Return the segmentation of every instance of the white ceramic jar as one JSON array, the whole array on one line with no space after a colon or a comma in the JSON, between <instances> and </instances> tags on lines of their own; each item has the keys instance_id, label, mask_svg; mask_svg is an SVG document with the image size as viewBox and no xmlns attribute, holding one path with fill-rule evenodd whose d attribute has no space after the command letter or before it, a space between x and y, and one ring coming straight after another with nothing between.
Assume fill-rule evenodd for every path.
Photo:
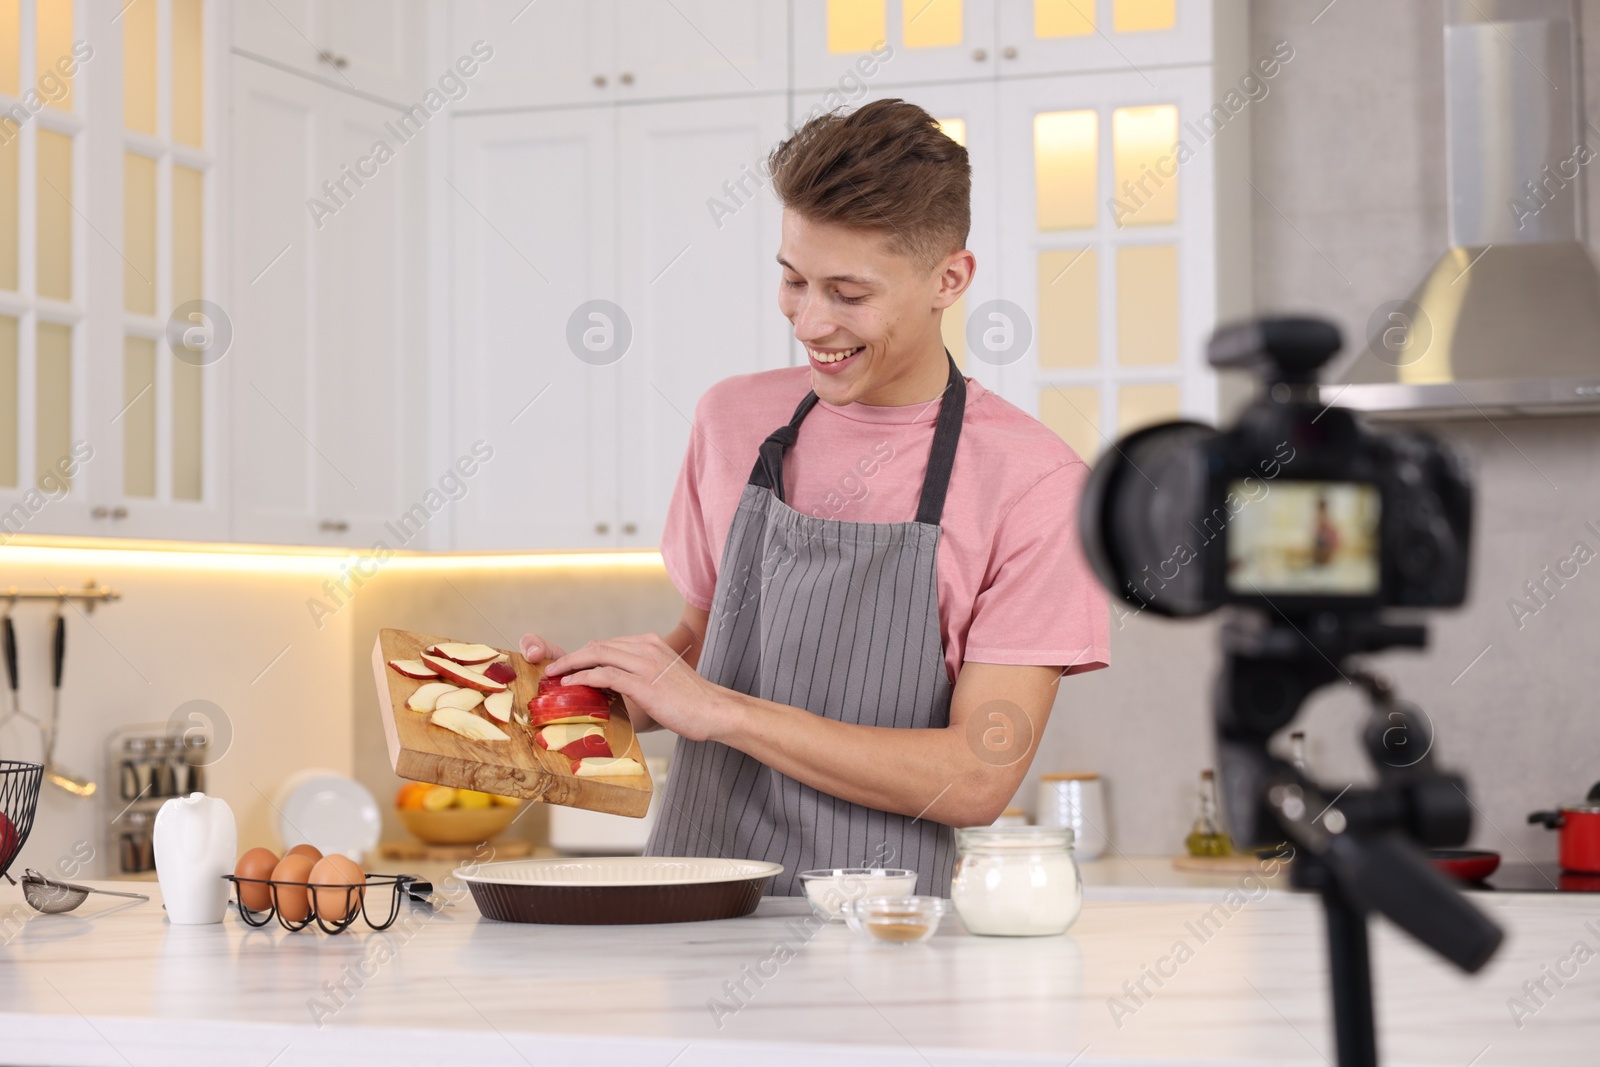
<instances>
[{"instance_id":1,"label":"white ceramic jar","mask_svg":"<svg viewBox=\"0 0 1600 1067\"><path fill-rule=\"evenodd\" d=\"M234 871L237 848L236 822L230 807L224 801L198 792L166 801L156 815L153 834L154 859L167 917L174 926L218 923L223 920L229 897L229 883L223 878Z\"/></svg>"},{"instance_id":2,"label":"white ceramic jar","mask_svg":"<svg viewBox=\"0 0 1600 1067\"><path fill-rule=\"evenodd\" d=\"M1105 805L1103 785L1099 775L1092 772L1054 773L1042 775L1038 785L1035 824L1043 826L1069 827L1074 833L1074 855L1081 860L1095 860L1103 854L1107 846Z\"/></svg>"},{"instance_id":3,"label":"white ceramic jar","mask_svg":"<svg viewBox=\"0 0 1600 1067\"><path fill-rule=\"evenodd\" d=\"M999 936L1046 936L1064 933L1080 915L1083 894L1081 877L1072 852L1073 830L1065 827L990 827L957 830L958 860L951 889L952 903L967 928L973 934Z\"/></svg>"}]
</instances>

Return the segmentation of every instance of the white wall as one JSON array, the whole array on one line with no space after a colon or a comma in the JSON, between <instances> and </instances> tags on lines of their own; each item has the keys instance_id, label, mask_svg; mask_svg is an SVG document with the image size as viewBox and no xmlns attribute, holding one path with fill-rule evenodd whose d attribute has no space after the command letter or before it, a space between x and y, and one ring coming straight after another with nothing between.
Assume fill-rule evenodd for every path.
<instances>
[{"instance_id":1,"label":"white wall","mask_svg":"<svg viewBox=\"0 0 1600 1067\"><path fill-rule=\"evenodd\" d=\"M197 698L220 706L232 733L231 744L210 768L210 791L228 801L238 819L241 848L275 842L275 823L268 800L285 777L304 766L326 766L348 774L352 764L352 722L349 705L351 610L335 614L318 630L305 606L336 561L302 557L283 572L258 573L199 559L192 552L172 557L92 550L37 550L12 546L0 549L0 588L80 586L89 578L118 590L123 597L84 616L69 607L57 763L98 783L96 795L86 801L45 785L32 835L15 866L48 867L85 839L97 851L90 877L111 869L105 828L124 806L106 766L105 738L113 728L131 723L165 722L177 707ZM22 602L15 609L23 706L33 714L47 714L50 700L50 640L55 603ZM0 757L39 760L37 734L15 721L0 731Z\"/></svg>"}]
</instances>

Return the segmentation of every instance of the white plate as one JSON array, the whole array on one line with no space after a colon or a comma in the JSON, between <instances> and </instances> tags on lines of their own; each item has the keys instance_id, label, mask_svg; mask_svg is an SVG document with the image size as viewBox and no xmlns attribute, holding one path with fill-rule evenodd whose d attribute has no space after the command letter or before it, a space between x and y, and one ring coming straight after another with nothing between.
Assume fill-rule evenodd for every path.
<instances>
[{"instance_id":1,"label":"white plate","mask_svg":"<svg viewBox=\"0 0 1600 1067\"><path fill-rule=\"evenodd\" d=\"M749 880L773 876L784 870L781 864L762 861L711 858L615 856L609 857L516 860L463 866L455 870L454 876L468 883L554 887L603 887L684 885Z\"/></svg>"},{"instance_id":2,"label":"white plate","mask_svg":"<svg viewBox=\"0 0 1600 1067\"><path fill-rule=\"evenodd\" d=\"M292 776L279 788L275 802L279 834L286 849L302 843L309 843L325 854L337 853L358 861L376 847L381 836L381 812L371 793L355 780L328 769L307 769Z\"/></svg>"}]
</instances>

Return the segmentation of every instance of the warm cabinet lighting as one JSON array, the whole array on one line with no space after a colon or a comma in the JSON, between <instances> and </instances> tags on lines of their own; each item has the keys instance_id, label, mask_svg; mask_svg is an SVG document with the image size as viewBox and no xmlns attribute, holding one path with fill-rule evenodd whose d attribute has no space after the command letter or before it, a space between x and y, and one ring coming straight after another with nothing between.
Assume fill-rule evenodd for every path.
<instances>
[{"instance_id":1,"label":"warm cabinet lighting","mask_svg":"<svg viewBox=\"0 0 1600 1067\"><path fill-rule=\"evenodd\" d=\"M887 0L827 0L827 27L828 49L830 53L854 53L871 51L887 38Z\"/></svg>"},{"instance_id":2,"label":"warm cabinet lighting","mask_svg":"<svg viewBox=\"0 0 1600 1067\"><path fill-rule=\"evenodd\" d=\"M1119 33L1167 30L1174 28L1176 16L1176 0L1115 0L1113 18L1114 29Z\"/></svg>"},{"instance_id":3,"label":"warm cabinet lighting","mask_svg":"<svg viewBox=\"0 0 1600 1067\"><path fill-rule=\"evenodd\" d=\"M1177 109L1172 104L1117 108L1112 115L1112 134L1115 177L1115 221L1120 226L1164 225L1174 223L1177 217L1178 164L1175 149L1178 139Z\"/></svg>"},{"instance_id":4,"label":"warm cabinet lighting","mask_svg":"<svg viewBox=\"0 0 1600 1067\"><path fill-rule=\"evenodd\" d=\"M945 47L960 45L963 39L963 0L902 0L902 28L904 45L908 48Z\"/></svg>"},{"instance_id":5,"label":"warm cabinet lighting","mask_svg":"<svg viewBox=\"0 0 1600 1067\"><path fill-rule=\"evenodd\" d=\"M1035 37L1041 39L1090 35L1095 31L1095 0L1034 0L1033 8Z\"/></svg>"},{"instance_id":6,"label":"warm cabinet lighting","mask_svg":"<svg viewBox=\"0 0 1600 1067\"><path fill-rule=\"evenodd\" d=\"M1096 224L1096 175L1098 114L1092 110L1039 113L1034 117L1034 141L1037 225L1040 230L1053 230L1091 228Z\"/></svg>"},{"instance_id":7,"label":"warm cabinet lighting","mask_svg":"<svg viewBox=\"0 0 1600 1067\"><path fill-rule=\"evenodd\" d=\"M247 573L335 573L353 557L368 554L365 549L187 543L183 542L43 537L14 539L0 549L0 564L12 567L54 565ZM611 551L512 553L399 553L375 563L380 570L399 572L466 572L490 570L558 571L563 570L664 571L660 553L654 550L615 550Z\"/></svg>"}]
</instances>

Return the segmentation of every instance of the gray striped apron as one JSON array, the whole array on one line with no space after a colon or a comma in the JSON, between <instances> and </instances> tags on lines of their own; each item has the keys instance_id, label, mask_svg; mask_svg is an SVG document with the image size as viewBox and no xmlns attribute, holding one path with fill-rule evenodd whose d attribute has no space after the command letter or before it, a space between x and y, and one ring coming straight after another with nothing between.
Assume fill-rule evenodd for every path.
<instances>
[{"instance_id":1,"label":"gray striped apron","mask_svg":"<svg viewBox=\"0 0 1600 1067\"><path fill-rule=\"evenodd\" d=\"M947 727L951 694L938 615L936 560L942 512L964 416L966 385L952 359L915 521L865 524L803 515L784 502L783 459L818 396L809 392L787 424L767 437L730 525L697 671L711 683L848 723L905 729ZM722 743L678 738L659 814L644 853L659 856L716 856L773 861L785 866L770 888L773 895L801 895L800 872L810 869L871 866L915 869L918 894L948 895L955 858L954 830L942 824L849 803L801 783Z\"/></svg>"}]
</instances>

